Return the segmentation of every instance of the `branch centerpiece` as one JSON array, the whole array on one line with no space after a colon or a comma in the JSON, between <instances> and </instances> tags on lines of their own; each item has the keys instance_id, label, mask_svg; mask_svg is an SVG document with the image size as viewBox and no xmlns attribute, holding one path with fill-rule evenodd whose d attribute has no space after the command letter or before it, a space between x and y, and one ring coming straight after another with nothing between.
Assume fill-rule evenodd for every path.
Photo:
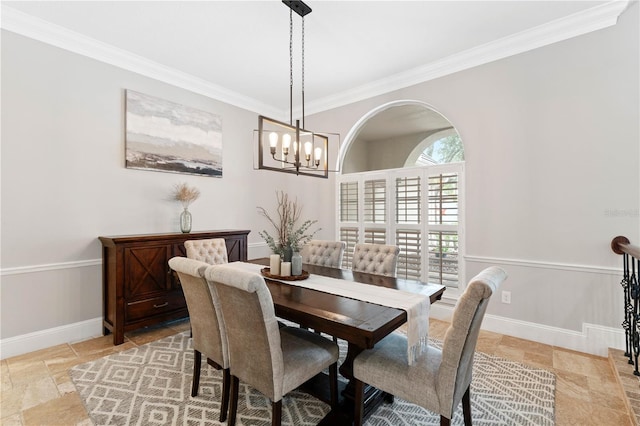
<instances>
[{"instance_id":1,"label":"branch centerpiece","mask_svg":"<svg viewBox=\"0 0 640 426\"><path fill-rule=\"evenodd\" d=\"M298 203L297 198L292 200L284 191L276 191L277 205L277 217L271 215L262 207L258 207L258 213L266 218L271 223L276 233L272 236L266 229L258 233L265 241L274 254L279 254L283 261L287 262L291 261L292 254L300 251L304 245L311 241L320 228L313 231L309 230L313 225L317 223L317 220L305 220L299 225L302 210L302 206Z\"/></svg>"}]
</instances>

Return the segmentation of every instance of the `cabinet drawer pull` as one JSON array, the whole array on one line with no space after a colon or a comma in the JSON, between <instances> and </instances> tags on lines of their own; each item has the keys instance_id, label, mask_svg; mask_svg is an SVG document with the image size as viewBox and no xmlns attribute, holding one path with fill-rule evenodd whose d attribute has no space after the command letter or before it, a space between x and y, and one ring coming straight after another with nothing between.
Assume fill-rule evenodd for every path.
<instances>
[{"instance_id":1,"label":"cabinet drawer pull","mask_svg":"<svg viewBox=\"0 0 640 426\"><path fill-rule=\"evenodd\" d=\"M155 308L159 308L163 307L168 306L169 302L165 302L165 303L157 305L155 304L152 306Z\"/></svg>"}]
</instances>

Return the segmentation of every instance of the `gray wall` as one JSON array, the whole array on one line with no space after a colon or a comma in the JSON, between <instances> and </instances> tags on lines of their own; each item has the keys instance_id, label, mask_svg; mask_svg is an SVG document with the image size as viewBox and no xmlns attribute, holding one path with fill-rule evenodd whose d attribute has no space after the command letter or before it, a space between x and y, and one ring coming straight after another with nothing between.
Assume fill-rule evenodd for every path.
<instances>
[{"instance_id":1,"label":"gray wall","mask_svg":"<svg viewBox=\"0 0 640 426\"><path fill-rule=\"evenodd\" d=\"M498 297L493 300L489 311L492 315L541 325L533 334L559 329L582 332L585 325L619 328L622 318L622 291L619 285L622 259L610 250L610 240L617 235L624 235L640 246L640 213L639 57L638 2L633 2L615 26L431 81L312 116L308 121L319 128L331 126L344 135L362 117L380 105L399 100L418 100L433 106L453 123L464 142L466 163L466 270L468 279L488 264L499 264L508 270L510 277L503 288L512 292L512 304L501 304Z\"/></svg>"},{"instance_id":2,"label":"gray wall","mask_svg":"<svg viewBox=\"0 0 640 426\"><path fill-rule=\"evenodd\" d=\"M321 238L334 238L335 179L323 180L253 170L253 130L257 125L257 114L8 32L2 31L1 284L0 338L4 340L101 317L100 235L178 231L179 206L166 199L175 182L186 181L202 190L202 197L192 205L195 229L249 228L250 258L267 253L257 232L268 227L255 208L274 204L274 191L280 188L301 199L308 217L320 220ZM499 321L503 332L517 334L518 320L540 326L524 337L545 341L544 333L560 330L564 338L588 325L619 327L621 319L620 260L608 247L613 236L623 235L640 244L639 106L638 3L634 2L615 26L429 82L307 117L308 127L336 131L344 137L358 119L381 104L400 99L416 99L434 106L458 129L466 147L466 270L469 277L488 264L501 264L511 275L504 288L513 292L510 306L493 299L486 322ZM130 89L222 115L224 177L220 179L124 169L124 89Z\"/></svg>"},{"instance_id":3,"label":"gray wall","mask_svg":"<svg viewBox=\"0 0 640 426\"><path fill-rule=\"evenodd\" d=\"M301 201L305 216L318 220L323 230L317 236L331 238L334 218L333 178L327 180L253 170L253 130L257 128L257 114L3 30L2 35L2 73L1 244L2 264L0 337L4 339L101 317L101 247L97 236L148 233L179 232L178 218L182 207L167 199L175 183L185 181L201 189L201 196L191 207L194 231L214 229L249 229L250 257L258 257L268 252L257 231L269 229L267 221L256 213L256 205L275 210L275 190L282 189ZM124 165L124 89L130 89L221 115L223 130L223 179L127 169Z\"/></svg>"}]
</instances>

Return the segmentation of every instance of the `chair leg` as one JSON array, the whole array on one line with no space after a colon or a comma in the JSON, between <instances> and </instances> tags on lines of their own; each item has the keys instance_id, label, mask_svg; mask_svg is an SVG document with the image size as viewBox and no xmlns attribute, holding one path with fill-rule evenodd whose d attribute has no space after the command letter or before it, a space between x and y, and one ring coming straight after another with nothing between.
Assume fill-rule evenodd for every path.
<instances>
[{"instance_id":1,"label":"chair leg","mask_svg":"<svg viewBox=\"0 0 640 426\"><path fill-rule=\"evenodd\" d=\"M463 413L464 421L465 426L472 426L471 404L470 403L470 386L469 386L466 391L463 395L462 400Z\"/></svg>"},{"instance_id":2,"label":"chair leg","mask_svg":"<svg viewBox=\"0 0 640 426\"><path fill-rule=\"evenodd\" d=\"M357 379L353 378L355 384L354 389L354 410L355 408L354 417L354 426L362 426L363 422L364 406L364 383Z\"/></svg>"},{"instance_id":3,"label":"chair leg","mask_svg":"<svg viewBox=\"0 0 640 426\"><path fill-rule=\"evenodd\" d=\"M282 399L278 400L280 401L274 402L272 400L272 426L281 426L282 406Z\"/></svg>"},{"instance_id":4,"label":"chair leg","mask_svg":"<svg viewBox=\"0 0 640 426\"><path fill-rule=\"evenodd\" d=\"M441 415L440 418L440 425L443 426L450 426L451 422L452 421L448 418L445 418L447 417Z\"/></svg>"},{"instance_id":5,"label":"chair leg","mask_svg":"<svg viewBox=\"0 0 640 426\"><path fill-rule=\"evenodd\" d=\"M330 365L329 369L330 391L331 409L335 411L338 407L338 393L337 372L338 368L337 367L337 363L333 363L335 364Z\"/></svg>"},{"instance_id":6,"label":"chair leg","mask_svg":"<svg viewBox=\"0 0 640 426\"><path fill-rule=\"evenodd\" d=\"M238 401L239 389L239 379L235 376L231 375L230 392L230 401L228 425L231 426L235 426Z\"/></svg>"},{"instance_id":7,"label":"chair leg","mask_svg":"<svg viewBox=\"0 0 640 426\"><path fill-rule=\"evenodd\" d=\"M230 388L229 390L230 384L230 372L229 368L225 368L227 369L223 369L223 383L222 392L221 409L219 419L220 423L225 422L227 416L229 404Z\"/></svg>"},{"instance_id":8,"label":"chair leg","mask_svg":"<svg viewBox=\"0 0 640 426\"><path fill-rule=\"evenodd\" d=\"M199 385L199 381L201 369L201 354L198 350L194 350L194 365L193 372L192 387L191 396L193 397L197 396Z\"/></svg>"}]
</instances>

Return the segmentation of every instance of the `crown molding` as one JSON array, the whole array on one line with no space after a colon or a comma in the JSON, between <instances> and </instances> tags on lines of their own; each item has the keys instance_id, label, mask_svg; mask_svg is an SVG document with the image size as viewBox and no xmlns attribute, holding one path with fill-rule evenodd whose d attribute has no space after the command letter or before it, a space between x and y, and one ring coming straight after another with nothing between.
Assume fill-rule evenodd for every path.
<instances>
[{"instance_id":1,"label":"crown molding","mask_svg":"<svg viewBox=\"0 0 640 426\"><path fill-rule=\"evenodd\" d=\"M352 89L338 94L329 96L307 103L305 107L306 115L317 113L387 93L531 50L615 25L620 15L628 6L630 0L615 0L586 10L450 56ZM2 4L1 28L126 70L130 71L251 111L275 117L287 116L287 111L229 90L189 74L171 68L24 13ZM293 114L300 115L301 111L298 107Z\"/></svg>"},{"instance_id":2,"label":"crown molding","mask_svg":"<svg viewBox=\"0 0 640 426\"><path fill-rule=\"evenodd\" d=\"M518 54L615 25L619 17L629 4L629 0L615 0L568 16L456 54L434 62L418 67L357 87L345 92L306 103L305 110L307 115L317 113L401 89Z\"/></svg>"},{"instance_id":3,"label":"crown molding","mask_svg":"<svg viewBox=\"0 0 640 426\"><path fill-rule=\"evenodd\" d=\"M136 73L251 111L278 117L286 115L285 111L243 95L189 74L163 65L140 56L126 51L17 10L2 3L1 25L2 29L36 40Z\"/></svg>"}]
</instances>

